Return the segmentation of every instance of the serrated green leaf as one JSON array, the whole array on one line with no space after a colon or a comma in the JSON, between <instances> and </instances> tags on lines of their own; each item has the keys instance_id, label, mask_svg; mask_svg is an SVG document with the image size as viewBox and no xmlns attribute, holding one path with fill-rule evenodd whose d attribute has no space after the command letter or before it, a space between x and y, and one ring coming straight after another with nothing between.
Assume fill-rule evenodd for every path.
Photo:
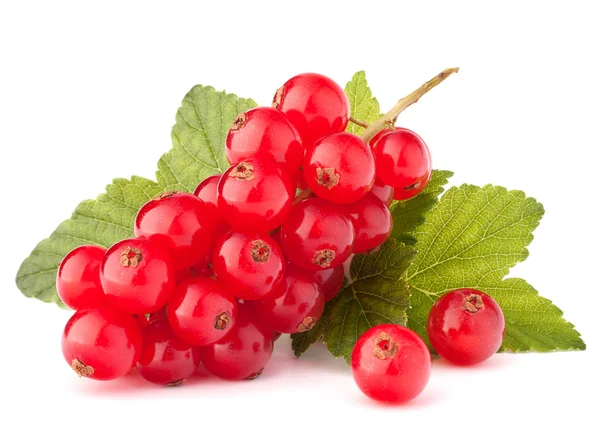
<instances>
[{"instance_id":1,"label":"serrated green leaf","mask_svg":"<svg viewBox=\"0 0 600 424\"><path fill-rule=\"evenodd\" d=\"M420 225L425 222L425 214L437 203L438 199L449 179L454 173L450 171L434 170L430 180L423 192L411 199L404 201L394 201L390 207L390 211L392 216L394 225L391 237L406 244L412 245L416 243L416 239L413 235L414 230Z\"/></svg>"},{"instance_id":2,"label":"serrated green leaf","mask_svg":"<svg viewBox=\"0 0 600 424\"><path fill-rule=\"evenodd\" d=\"M354 74L350 82L346 83L345 91L350 103L350 117L367 124L372 122L381 117L380 108L378 101L373 95L367 83L366 74L363 70ZM353 123L349 123L346 131L358 135L360 135L365 129Z\"/></svg>"},{"instance_id":3,"label":"serrated green leaf","mask_svg":"<svg viewBox=\"0 0 600 424\"><path fill-rule=\"evenodd\" d=\"M409 291L408 286L403 278L416 252L412 248L389 239L377 252L355 256L352 262L350 272L353 283L342 290L338 296L329 303L321 319L321 326L314 328L305 335L293 336L293 347L297 357L322 336L323 340L334 357L342 356L349 362L352 350L359 336L369 328L384 323L406 324L406 310L409 305Z\"/></svg>"},{"instance_id":4,"label":"serrated green leaf","mask_svg":"<svg viewBox=\"0 0 600 424\"><path fill-rule=\"evenodd\" d=\"M222 172L228 167L224 151L224 142L227 131L237 115L256 105L253 101L216 91L211 87L195 86L185 97L177 114L177 122L173 128L173 148L159 160L157 175L159 183L143 178L117 179L95 200L87 200L79 204L71 218L61 223L49 238L39 243L21 265L16 278L18 288L27 296L54 303L61 304L55 288L56 273L61 260L71 249L84 244L94 244L107 247L122 239L133 236L133 223L138 210L146 202L160 192L177 189L191 192L203 178Z\"/></svg>"},{"instance_id":5,"label":"serrated green leaf","mask_svg":"<svg viewBox=\"0 0 600 424\"><path fill-rule=\"evenodd\" d=\"M407 274L412 296L408 325L426 339L425 324L430 307L441 295L456 288L471 287L490 293L505 310L508 337L506 348L514 350L543 350L559 348L579 349L582 345L579 335L570 324L560 318L560 311L550 305L522 280L503 280L513 266L528 256L527 246L533 239L532 231L537 227L544 212L542 205L520 191L509 191L504 188L489 185L482 187L465 185L451 188L427 215L425 223L415 231L417 255ZM524 302L526 292L529 299Z\"/></svg>"}]
</instances>

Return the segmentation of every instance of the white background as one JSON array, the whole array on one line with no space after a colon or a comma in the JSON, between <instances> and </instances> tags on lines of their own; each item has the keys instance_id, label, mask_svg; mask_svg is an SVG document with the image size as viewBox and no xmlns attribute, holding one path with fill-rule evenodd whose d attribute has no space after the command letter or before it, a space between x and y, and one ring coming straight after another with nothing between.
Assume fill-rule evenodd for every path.
<instances>
[{"instance_id":1,"label":"white background","mask_svg":"<svg viewBox=\"0 0 600 424\"><path fill-rule=\"evenodd\" d=\"M600 34L594 2L487 2L360 2L239 2L169 2L169 9L149 2L53 2L2 2L0 9L0 178L3 185L0 284L2 311L0 421L8 423L51 419L66 423L97 422L249 422L397 422L443 420L447 422L549 422L596 415L598 372L598 241L597 182L600 98L598 47ZM529 260L515 268L512 275L526 278L541 294L555 301L582 333L589 349L585 352L547 354L499 355L479 366L462 370L436 360L430 385L416 401L394 409L371 402L358 391L343 360L333 360L323 348L315 348L299 361L292 358L286 338L281 340L264 375L254 382L231 383L199 378L177 389L162 389L133 377L109 383L79 380L64 362L60 350L60 335L69 313L20 295L13 280L22 259L84 199L96 197L113 178L136 174L152 179L158 157L170 148L170 129L182 97L195 83L208 84L268 105L275 89L290 76L305 71L323 72L344 85L354 72L364 69L383 110L447 66L461 66L461 70L404 113L398 122L419 132L431 146L435 168L455 170L452 183L496 184L523 190L543 203L547 212L531 246Z\"/></svg>"}]
</instances>

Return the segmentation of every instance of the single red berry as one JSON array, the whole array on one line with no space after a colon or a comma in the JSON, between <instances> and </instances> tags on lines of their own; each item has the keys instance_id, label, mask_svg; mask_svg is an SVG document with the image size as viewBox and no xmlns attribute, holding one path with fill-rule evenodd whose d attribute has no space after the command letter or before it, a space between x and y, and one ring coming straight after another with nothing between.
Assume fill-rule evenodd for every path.
<instances>
[{"instance_id":1,"label":"single red berry","mask_svg":"<svg viewBox=\"0 0 600 424\"><path fill-rule=\"evenodd\" d=\"M107 249L93 245L85 245L76 248L66 255L60 264L57 275L56 284L56 288L59 296L63 303L70 308L76 310L100 307L106 300L100 281L100 268Z\"/></svg>"},{"instance_id":2,"label":"single red berry","mask_svg":"<svg viewBox=\"0 0 600 424\"><path fill-rule=\"evenodd\" d=\"M320 285L324 295L325 302L328 302L337 296L343 286L345 274L343 264L330 269L317 271L314 273L315 279L319 285Z\"/></svg>"},{"instance_id":3,"label":"single red berry","mask_svg":"<svg viewBox=\"0 0 600 424\"><path fill-rule=\"evenodd\" d=\"M317 196L335 203L350 203L359 199L372 188L375 177L375 160L371 148L361 138L349 133L336 133L316 141L307 152L303 163L304 176L309 187Z\"/></svg>"},{"instance_id":4,"label":"single red berry","mask_svg":"<svg viewBox=\"0 0 600 424\"><path fill-rule=\"evenodd\" d=\"M432 168L430 153L428 148L423 139L411 130L399 128L380 137L375 143L373 147L377 169L377 176L382 182L395 188L393 197L398 200L405 200L415 196L425 188L431 176Z\"/></svg>"},{"instance_id":5,"label":"single red berry","mask_svg":"<svg viewBox=\"0 0 600 424\"><path fill-rule=\"evenodd\" d=\"M374 400L392 403L401 403L411 400L421 393L427 384L430 376L431 368L431 357L427 346L417 334L408 328L393 324L383 324L371 328L361 335L353 350L351 360L352 373L356 383L362 392Z\"/></svg>"},{"instance_id":6,"label":"single red berry","mask_svg":"<svg viewBox=\"0 0 600 424\"><path fill-rule=\"evenodd\" d=\"M183 282L176 287L167 307L167 318L171 327L177 336L193 346L205 346L216 342L224 337L231 329L236 318L237 306L234 297L224 289L222 283L208 278L198 277Z\"/></svg>"},{"instance_id":7,"label":"single red berry","mask_svg":"<svg viewBox=\"0 0 600 424\"><path fill-rule=\"evenodd\" d=\"M281 111L267 107L257 107L239 115L234 122L226 138L226 155L230 164L234 164L251 159L260 155L267 157L279 165L289 177L294 176L301 164L304 153L304 149L299 134L285 115Z\"/></svg>"},{"instance_id":8,"label":"single red berry","mask_svg":"<svg viewBox=\"0 0 600 424\"><path fill-rule=\"evenodd\" d=\"M300 267L311 270L329 269L341 264L348 258L352 251L354 240L354 229L350 217L338 207L322 199L312 198L302 201L294 205L288 218L281 228L281 245L284 253L289 261Z\"/></svg>"},{"instance_id":9,"label":"single red berry","mask_svg":"<svg viewBox=\"0 0 600 424\"><path fill-rule=\"evenodd\" d=\"M375 179L375 183L371 189L371 193L381 200L386 206L390 206L394 198L394 188L390 186L386 185L378 179Z\"/></svg>"},{"instance_id":10,"label":"single red berry","mask_svg":"<svg viewBox=\"0 0 600 424\"><path fill-rule=\"evenodd\" d=\"M369 193L355 202L347 206L346 211L351 218L354 226L355 234L353 253L363 253L374 249L384 243L389 237L391 233L393 225L392 217L388 208L381 200L371 193Z\"/></svg>"},{"instance_id":11,"label":"single red berry","mask_svg":"<svg viewBox=\"0 0 600 424\"><path fill-rule=\"evenodd\" d=\"M276 332L293 334L310 330L316 323L323 313L325 301L322 289L316 281L313 273L296 267L291 264L287 264L285 273L282 280L273 291L263 298L254 302L254 306L263 323Z\"/></svg>"},{"instance_id":12,"label":"single red berry","mask_svg":"<svg viewBox=\"0 0 600 424\"><path fill-rule=\"evenodd\" d=\"M237 317L235 324L227 336L212 345L201 348L202 363L209 372L221 378L233 380L248 379L255 379L260 375L271 357L273 349L273 336L272 331L258 321L253 308L249 305L239 304Z\"/></svg>"},{"instance_id":13,"label":"single red berry","mask_svg":"<svg viewBox=\"0 0 600 424\"><path fill-rule=\"evenodd\" d=\"M140 375L145 379L156 384L172 386L179 385L186 379L192 376L200 362L200 348L192 346L178 338L169 326L166 319L160 318L147 325L142 332L142 349L136 367Z\"/></svg>"},{"instance_id":14,"label":"single red berry","mask_svg":"<svg viewBox=\"0 0 600 424\"><path fill-rule=\"evenodd\" d=\"M132 314L145 314L153 312L164 306L170 298L176 283L176 273L169 253L154 241L142 238L126 239L112 246L105 255L101 268L101 280L103 289L109 302L124 312Z\"/></svg>"},{"instance_id":15,"label":"single red berry","mask_svg":"<svg viewBox=\"0 0 600 424\"><path fill-rule=\"evenodd\" d=\"M162 194L146 203L139 211L135 223L135 237L144 237L153 240L168 250L173 259L174 266L178 269L190 268L203 260L209 254L214 241L216 225L219 213L192 194L179 192L168 192Z\"/></svg>"},{"instance_id":16,"label":"single red berry","mask_svg":"<svg viewBox=\"0 0 600 424\"><path fill-rule=\"evenodd\" d=\"M430 342L437 353L449 361L461 365L471 365L484 361L497 352L502 343L505 330L505 319L501 308L490 296L483 292L473 289L458 289L445 294L437 300L430 310L427 322L427 331Z\"/></svg>"},{"instance_id":17,"label":"single red berry","mask_svg":"<svg viewBox=\"0 0 600 424\"><path fill-rule=\"evenodd\" d=\"M272 238L265 234L250 232L230 232L218 242L215 248L212 264L217 277L236 298L247 300L256 300L268 294L283 277L284 269L284 258L280 248Z\"/></svg>"},{"instance_id":18,"label":"single red berry","mask_svg":"<svg viewBox=\"0 0 600 424\"><path fill-rule=\"evenodd\" d=\"M336 83L328 77L314 73L304 73L293 77L277 90L273 100L273 107L283 112L298 131L306 149L310 148L314 142L321 138L331 134L344 131L349 121L349 101L343 89Z\"/></svg>"},{"instance_id":19,"label":"single red berry","mask_svg":"<svg viewBox=\"0 0 600 424\"><path fill-rule=\"evenodd\" d=\"M132 316L104 306L97 309L91 309L81 310L75 313L68 322L62 336L62 350L65 360L80 377L86 377L98 380L111 380L124 376L132 369L141 352L142 338L139 326Z\"/></svg>"},{"instance_id":20,"label":"single red berry","mask_svg":"<svg viewBox=\"0 0 600 424\"><path fill-rule=\"evenodd\" d=\"M225 172L218 184L218 208L225 219L235 230L251 230L261 232L268 232L281 225L289 213L295 193L295 189L289 179L278 166L257 158L235 164Z\"/></svg>"}]
</instances>

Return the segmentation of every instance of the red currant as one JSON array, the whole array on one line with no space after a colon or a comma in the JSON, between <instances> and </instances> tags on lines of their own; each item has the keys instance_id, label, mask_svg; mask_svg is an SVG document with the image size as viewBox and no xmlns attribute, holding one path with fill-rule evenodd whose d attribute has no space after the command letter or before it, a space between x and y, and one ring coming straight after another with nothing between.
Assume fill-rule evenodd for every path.
<instances>
[{"instance_id":1,"label":"red currant","mask_svg":"<svg viewBox=\"0 0 600 424\"><path fill-rule=\"evenodd\" d=\"M222 282L236 298L247 300L256 300L268 294L282 278L284 270L284 259L280 248L272 238L265 234L246 232L230 232L218 242L213 258L213 267L218 280Z\"/></svg>"},{"instance_id":2,"label":"red currant","mask_svg":"<svg viewBox=\"0 0 600 424\"><path fill-rule=\"evenodd\" d=\"M109 302L122 311L132 314L145 314L153 312L164 306L171 296L176 283L176 273L170 255L153 240L142 238L135 239L126 239L112 246L107 252L104 258L101 269L101 280L103 289Z\"/></svg>"},{"instance_id":3,"label":"red currant","mask_svg":"<svg viewBox=\"0 0 600 424\"><path fill-rule=\"evenodd\" d=\"M135 223L135 236L140 237L145 237L155 241L170 251L176 269L182 269L191 267L202 261L208 254L214 242L216 224L218 220L216 211L195 196L187 193L177 192L169 192L162 194L146 203L138 213Z\"/></svg>"},{"instance_id":4,"label":"red currant","mask_svg":"<svg viewBox=\"0 0 600 424\"><path fill-rule=\"evenodd\" d=\"M219 377L232 380L251 379L258 377L271 357L273 349L273 332L257 320L254 309L250 305L244 304L239 304L236 322L230 332L221 340L209 346L201 348L202 362L205 368L211 373Z\"/></svg>"},{"instance_id":5,"label":"red currant","mask_svg":"<svg viewBox=\"0 0 600 424\"><path fill-rule=\"evenodd\" d=\"M196 196L204 202L208 208L212 209L211 213L216 213L218 209L217 206L217 189L218 183L221 177L221 174L217 174L206 178L195 188L194 195Z\"/></svg>"},{"instance_id":6,"label":"red currant","mask_svg":"<svg viewBox=\"0 0 600 424\"><path fill-rule=\"evenodd\" d=\"M227 170L220 180L218 186L218 208L226 220L234 229L243 230L251 230L261 232L268 232L281 225L286 218L290 211L295 190L289 179L277 165L257 158L235 164Z\"/></svg>"},{"instance_id":7,"label":"red currant","mask_svg":"<svg viewBox=\"0 0 600 424\"><path fill-rule=\"evenodd\" d=\"M400 128L381 136L375 143L373 147L377 169L377 176L382 182L395 188L393 197L398 200L405 200L415 196L425 188L431 176L432 168L429 150L423 139L411 130Z\"/></svg>"},{"instance_id":8,"label":"red currant","mask_svg":"<svg viewBox=\"0 0 600 424\"><path fill-rule=\"evenodd\" d=\"M85 245L76 248L66 255L60 264L57 275L56 288L59 296L64 304L70 308L77 310L97 307L102 305L106 301L100 280L100 269L106 249L93 245Z\"/></svg>"},{"instance_id":9,"label":"red currant","mask_svg":"<svg viewBox=\"0 0 600 424\"><path fill-rule=\"evenodd\" d=\"M427 322L427 331L430 342L437 353L451 362L462 365L471 365L484 361L497 352L502 343L505 330L505 322L503 313L499 305L486 293L473 289L458 289L447 293L438 299L431 309Z\"/></svg>"},{"instance_id":10,"label":"red currant","mask_svg":"<svg viewBox=\"0 0 600 424\"><path fill-rule=\"evenodd\" d=\"M282 87L278 89L273 100L273 107L283 112L299 132L305 148L308 149L314 142L323 137L346 129L349 119L349 101L342 88L328 77L314 73L304 73L291 78Z\"/></svg>"},{"instance_id":11,"label":"red currant","mask_svg":"<svg viewBox=\"0 0 600 424\"><path fill-rule=\"evenodd\" d=\"M376 248L385 242L389 237L391 233L393 224L392 217L388 208L385 204L372 193L370 193L348 206L346 209L352 220L354 226L355 234L353 253L364 253Z\"/></svg>"},{"instance_id":12,"label":"red currant","mask_svg":"<svg viewBox=\"0 0 600 424\"><path fill-rule=\"evenodd\" d=\"M145 379L153 383L172 386L181 384L186 379L192 376L200 362L200 348L192 346L176 337L165 318L159 318L147 325L142 332L142 349L136 367L140 375Z\"/></svg>"},{"instance_id":13,"label":"red currant","mask_svg":"<svg viewBox=\"0 0 600 424\"><path fill-rule=\"evenodd\" d=\"M283 279L270 294L253 303L255 308L262 321L274 331L282 333L296 333L310 330L316 323L323 313L325 301L322 289L311 272L296 267L288 263Z\"/></svg>"},{"instance_id":14,"label":"red currant","mask_svg":"<svg viewBox=\"0 0 600 424\"><path fill-rule=\"evenodd\" d=\"M381 200L386 206L390 206L394 198L394 188L390 186L386 185L378 179L375 179L375 182L371 190L371 193Z\"/></svg>"},{"instance_id":15,"label":"red currant","mask_svg":"<svg viewBox=\"0 0 600 424\"><path fill-rule=\"evenodd\" d=\"M236 302L233 296L227 292L219 282L208 278L199 277L182 282L176 288L167 307L167 318L171 327L177 336L194 346L205 346L216 342L224 337L231 329L236 318L237 308Z\"/></svg>"},{"instance_id":16,"label":"red currant","mask_svg":"<svg viewBox=\"0 0 600 424\"><path fill-rule=\"evenodd\" d=\"M349 203L357 200L370 190L373 185L375 177L375 160L371 148L361 138L349 133L336 133L316 141L308 151L305 157L303 166L305 179L309 187L317 196L336 203Z\"/></svg>"},{"instance_id":17,"label":"red currant","mask_svg":"<svg viewBox=\"0 0 600 424\"><path fill-rule=\"evenodd\" d=\"M354 379L361 391L374 400L393 403L405 402L414 398L422 392L429 380L431 369L431 357L427 346L417 334L408 328L393 324L382 324L367 330L358 340L353 350L351 360L351 366Z\"/></svg>"},{"instance_id":18,"label":"red currant","mask_svg":"<svg viewBox=\"0 0 600 424\"><path fill-rule=\"evenodd\" d=\"M318 270L332 268L343 263L352 252L354 240L354 230L351 219L337 207L324 200L316 198L311 198L302 201L293 206L292 211L281 229L281 236L282 248L288 260L303 268L311 270Z\"/></svg>"},{"instance_id":19,"label":"red currant","mask_svg":"<svg viewBox=\"0 0 600 424\"><path fill-rule=\"evenodd\" d=\"M226 152L227 158L232 165L262 155L267 157L279 165L290 177L294 176L301 164L304 153L304 149L299 134L284 114L278 110L267 107L257 107L239 115L234 122L227 136L226 143Z\"/></svg>"},{"instance_id":20,"label":"red currant","mask_svg":"<svg viewBox=\"0 0 600 424\"><path fill-rule=\"evenodd\" d=\"M62 338L62 350L66 361L79 376L100 380L110 380L124 376L132 369L140 354L142 342L142 336L136 320L132 316L107 307L77 311L67 323Z\"/></svg>"},{"instance_id":21,"label":"red currant","mask_svg":"<svg viewBox=\"0 0 600 424\"><path fill-rule=\"evenodd\" d=\"M319 285L320 285L324 295L325 302L328 302L337 296L343 286L345 274L343 264L330 269L317 271L314 273L315 279Z\"/></svg>"}]
</instances>

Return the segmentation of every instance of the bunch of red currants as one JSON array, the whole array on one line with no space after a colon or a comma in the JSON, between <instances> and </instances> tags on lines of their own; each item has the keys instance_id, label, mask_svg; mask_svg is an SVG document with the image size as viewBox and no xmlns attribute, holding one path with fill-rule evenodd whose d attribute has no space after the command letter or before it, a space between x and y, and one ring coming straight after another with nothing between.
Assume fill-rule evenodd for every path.
<instances>
[{"instance_id":1,"label":"bunch of red currants","mask_svg":"<svg viewBox=\"0 0 600 424\"><path fill-rule=\"evenodd\" d=\"M210 373L226 379L252 379L259 376L272 355L274 341L282 333L291 334L310 330L321 317L326 302L336 297L344 283L344 269L353 254L373 251L388 239L393 225L388 207L394 199L406 200L424 190L432 171L429 148L417 134L404 128L385 129L368 142L345 131L350 118L348 97L333 80L318 74L300 74L287 81L276 93L272 107L257 107L241 114L234 120L226 139L225 152L231 166L224 174L211 176L200 182L194 193L165 192L143 205L135 219L134 238L120 241L108 249L88 244L74 249L62 260L57 277L57 290L64 304L77 311L66 325L62 340L63 355L77 375L105 381L126 375L135 366L142 377L156 384L177 385L192 375L201 362ZM369 329L357 343L352 360L355 378L363 392L378 400L403 401L418 395L428 381L431 359L425 343L410 329L390 325ZM472 335L465 335L460 310L448 319L454 303L448 302L430 321L430 341L440 354L460 363ZM482 310L503 314L494 301L483 293L471 291L460 306L472 322L484 320ZM493 353L500 346L487 343Z\"/></svg>"}]
</instances>

